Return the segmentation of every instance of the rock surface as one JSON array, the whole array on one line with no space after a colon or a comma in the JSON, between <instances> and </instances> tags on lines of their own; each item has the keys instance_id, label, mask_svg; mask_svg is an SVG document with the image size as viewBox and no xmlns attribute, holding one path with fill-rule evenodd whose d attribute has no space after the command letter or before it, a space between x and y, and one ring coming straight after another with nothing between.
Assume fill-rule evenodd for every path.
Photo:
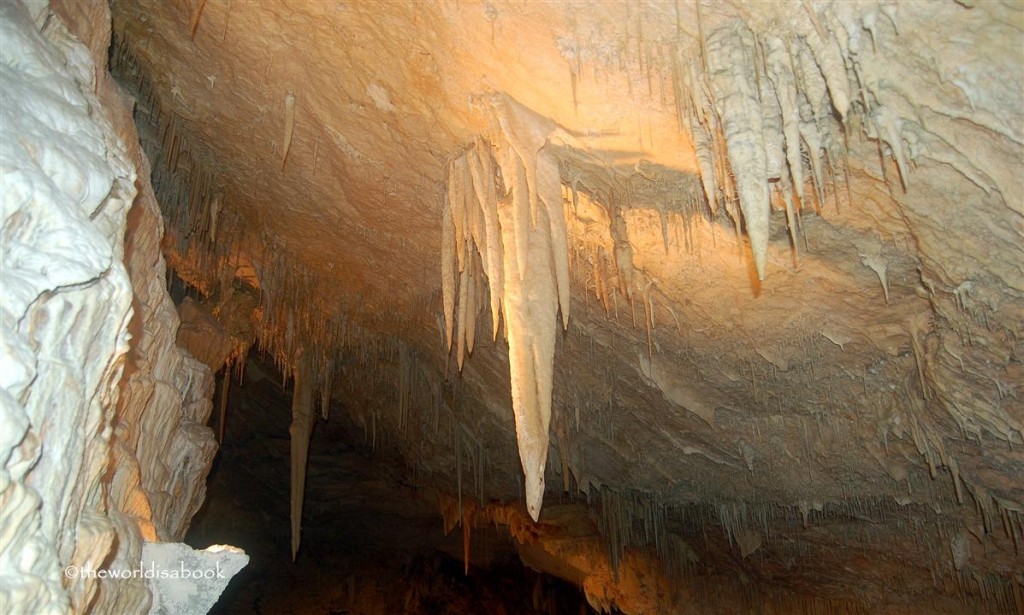
<instances>
[{"instance_id":1,"label":"rock surface","mask_svg":"<svg viewBox=\"0 0 1024 615\"><path fill-rule=\"evenodd\" d=\"M147 543L143 545L141 569L150 576L146 579L154 599L149 610L149 615L204 615L210 611L231 579L248 563L249 558L243 551L229 546L215 545L203 550L196 550L182 543Z\"/></svg>"},{"instance_id":2,"label":"rock surface","mask_svg":"<svg viewBox=\"0 0 1024 615\"><path fill-rule=\"evenodd\" d=\"M129 102L106 70L110 15L103 3L4 2L0 8L2 48L2 215L2 394L0 462L0 527L4 527L0 553L0 612L95 612L146 613L151 596L142 579L116 579L72 573L67 570L133 569L139 566L143 540L180 539L205 493L205 477L216 448L206 422L211 406L211 372L175 346L177 318L165 285L160 243L163 226L145 172Z\"/></svg>"}]
</instances>

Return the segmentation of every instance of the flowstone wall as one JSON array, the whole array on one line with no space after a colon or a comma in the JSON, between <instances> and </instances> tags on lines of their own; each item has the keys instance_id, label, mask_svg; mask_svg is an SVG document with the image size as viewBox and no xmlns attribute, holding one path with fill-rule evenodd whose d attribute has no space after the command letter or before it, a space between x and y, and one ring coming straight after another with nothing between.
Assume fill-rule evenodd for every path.
<instances>
[{"instance_id":1,"label":"flowstone wall","mask_svg":"<svg viewBox=\"0 0 1024 615\"><path fill-rule=\"evenodd\" d=\"M78 571L140 568L144 541L180 541L205 495L205 478L217 448L211 431L204 426L210 412L213 383L211 371L174 345L179 319L164 284L164 263L159 248L163 230L131 116L131 107L105 70L111 18L105 3L55 4L6 2L0 4L0 187L2 214L0 340L0 612L97 612L144 613L150 608L151 594L144 579L103 579Z\"/></svg>"}]
</instances>

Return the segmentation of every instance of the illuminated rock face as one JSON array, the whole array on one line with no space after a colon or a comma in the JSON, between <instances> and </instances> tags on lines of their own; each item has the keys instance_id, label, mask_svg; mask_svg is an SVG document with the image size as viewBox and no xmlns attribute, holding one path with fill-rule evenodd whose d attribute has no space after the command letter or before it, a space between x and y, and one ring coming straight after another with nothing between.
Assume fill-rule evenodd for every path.
<instances>
[{"instance_id":1,"label":"illuminated rock face","mask_svg":"<svg viewBox=\"0 0 1024 615\"><path fill-rule=\"evenodd\" d=\"M11 2L5 10L4 124L4 369L3 510L19 538L1 555L43 581L2 596L32 605L95 603L144 610L145 593L60 581L59 564L105 555L119 536L117 558L138 558L141 538L178 539L204 496L203 480L215 447L206 423L219 356L240 367L253 341L302 384L294 436L292 520L294 550L301 529L307 436L334 394L374 445L398 451L423 483L462 498L520 504L540 524L558 490L591 502L610 555L583 582L593 605L647 612L669 607L643 603L637 569L684 554L692 572L768 586L826 601L852 596L895 610L956 609L959 603L1020 610L1024 497L1024 328L1024 76L1018 68L1024 17L1015 5L997 2L570 3L179 3L114 1L111 68L135 99L141 144L108 73L105 7L52 5L86 47L77 47L37 3L31 16ZM177 274L200 292L233 341L191 335L206 368L175 349L177 316L165 290L160 240ZM594 564L593 545L544 548L552 571ZM247 326L231 328L226 313L243 314ZM620 559L629 583L615 579Z\"/></svg>"},{"instance_id":2,"label":"illuminated rock face","mask_svg":"<svg viewBox=\"0 0 1024 615\"><path fill-rule=\"evenodd\" d=\"M136 168L145 168L128 106L104 69L109 16L104 5L53 6L9 2L0 7L2 50L2 225L2 393L0 461L0 521L4 534L0 556L0 610L7 612L147 612L151 597L143 579L106 580L65 570L137 569L143 542L180 539L205 495L204 479L216 448L206 423L212 390L210 371L175 347L177 317L166 289L159 246L163 227L146 177L137 178ZM79 43L68 27L84 34Z\"/></svg>"}]
</instances>

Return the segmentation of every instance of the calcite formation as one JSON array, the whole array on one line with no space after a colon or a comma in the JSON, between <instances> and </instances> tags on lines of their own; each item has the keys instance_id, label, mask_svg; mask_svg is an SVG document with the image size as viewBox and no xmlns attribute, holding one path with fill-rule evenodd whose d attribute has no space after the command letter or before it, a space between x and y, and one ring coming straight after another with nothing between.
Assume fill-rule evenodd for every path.
<instances>
[{"instance_id":1,"label":"calcite formation","mask_svg":"<svg viewBox=\"0 0 1024 615\"><path fill-rule=\"evenodd\" d=\"M9 612L147 612L151 596L142 578L125 580L66 574L67 567L95 571L104 564L125 571L139 566L143 541L180 539L203 498L205 477L216 448L209 429L203 426L210 411L210 372L174 345L177 318L163 280L163 261L159 251L162 224L145 175L138 177L136 169L145 169L129 111L105 68L110 13L95 7L9 2L0 7L3 48L2 98L3 290L2 474L0 611Z\"/></svg>"},{"instance_id":2,"label":"calcite formation","mask_svg":"<svg viewBox=\"0 0 1024 615\"><path fill-rule=\"evenodd\" d=\"M582 586L592 607L642 613L764 602L777 610L1009 611L1024 609L1024 417L1021 400L1024 371L1024 76L1020 69L1024 14L1013 2L609 2L263 3L115 0L109 8L54 1L52 8L6 3L3 12L3 470L4 570L18 570L2 599L35 608L145 610L144 586L62 582L59 565L105 557L137 561L143 540L179 540L201 500L215 442L208 428L214 373L223 370L222 409L254 346L274 363L292 394L290 554L299 560L307 475L323 460L309 455L312 426L335 405L373 453L401 458L419 486L445 493L445 524L462 523L467 551L475 519L509 526L523 557ZM168 296L161 248L183 295L187 327L178 336L204 363L175 347L179 316ZM701 593L708 578L723 591Z\"/></svg>"}]
</instances>

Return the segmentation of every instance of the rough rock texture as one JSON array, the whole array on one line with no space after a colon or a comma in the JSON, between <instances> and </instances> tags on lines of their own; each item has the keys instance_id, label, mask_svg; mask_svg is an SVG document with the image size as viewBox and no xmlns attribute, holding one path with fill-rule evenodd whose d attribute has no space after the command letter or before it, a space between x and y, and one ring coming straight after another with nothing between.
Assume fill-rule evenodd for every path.
<instances>
[{"instance_id":1,"label":"rough rock texture","mask_svg":"<svg viewBox=\"0 0 1024 615\"><path fill-rule=\"evenodd\" d=\"M694 578L735 578L751 596L772 587L777 605L856 599L840 608L903 611L1019 610L1024 602L1024 412L1021 401L1024 307L1024 78L1020 66L1024 12L1014 2L621 2L253 3L114 1L113 67L137 99L136 120L152 162L154 186L170 230L165 246L179 275L215 306L239 290L261 299L253 324L256 340L291 378L298 356L313 358L320 404L342 396L373 447L402 455L419 480L455 496L527 503L544 524L542 504L560 496L590 502L612 564L645 554L683 586ZM509 320L509 284L519 297L543 297L543 317ZM569 285L557 250L531 249L530 242L557 241L551 214L561 209L566 233ZM586 590L600 606L638 604L609 586ZM540 190L556 166L562 202L553 206ZM555 297L569 327L554 317Z\"/></svg>"},{"instance_id":2,"label":"rough rock texture","mask_svg":"<svg viewBox=\"0 0 1024 615\"><path fill-rule=\"evenodd\" d=\"M56 22L40 32L49 11L43 6L35 21L19 2L0 5L3 44L3 184L3 438L3 562L2 610L55 611L84 608L96 593L96 582L63 578L62 567L103 561L116 539L99 483L105 473L119 380L127 347L132 289L122 261L125 217L134 195L134 170L91 94L94 76L87 52Z\"/></svg>"},{"instance_id":3,"label":"rough rock texture","mask_svg":"<svg viewBox=\"0 0 1024 615\"><path fill-rule=\"evenodd\" d=\"M106 69L110 13L104 3L4 3L2 7L2 126L3 260L2 479L0 612L147 612L151 598L144 581L64 575L64 567L129 570L139 566L143 541L180 539L205 493L205 480L216 446L205 424L211 408L212 379L209 371L174 345L178 319L166 290L159 246L163 224L151 192L143 158L127 101Z\"/></svg>"},{"instance_id":4,"label":"rough rock texture","mask_svg":"<svg viewBox=\"0 0 1024 615\"><path fill-rule=\"evenodd\" d=\"M249 559L244 552L232 547L214 545L200 552L182 543L145 543L142 555L142 569L152 571L152 578L147 581L154 598L149 611L150 615L204 615L209 612L233 576L246 566Z\"/></svg>"}]
</instances>

